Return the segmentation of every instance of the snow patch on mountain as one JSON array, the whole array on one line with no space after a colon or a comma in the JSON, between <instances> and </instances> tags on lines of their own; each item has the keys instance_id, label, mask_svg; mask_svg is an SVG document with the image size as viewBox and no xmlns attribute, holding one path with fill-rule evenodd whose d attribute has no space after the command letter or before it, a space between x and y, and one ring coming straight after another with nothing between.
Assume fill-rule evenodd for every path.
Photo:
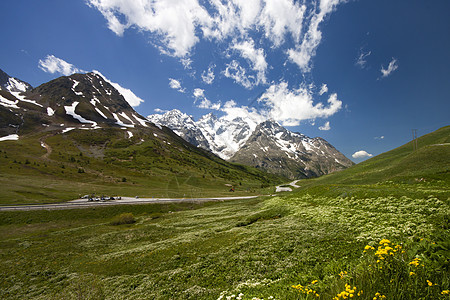
<instances>
[{"instance_id":1,"label":"snow patch on mountain","mask_svg":"<svg viewBox=\"0 0 450 300\"><path fill-rule=\"evenodd\" d=\"M12 77L10 77L8 81L8 84L6 88L9 92L24 92L31 88L31 86L24 82Z\"/></svg>"},{"instance_id":2,"label":"snow patch on mountain","mask_svg":"<svg viewBox=\"0 0 450 300\"><path fill-rule=\"evenodd\" d=\"M18 109L19 107L17 105L18 101L12 101L3 97L0 94L0 105L1 105L8 108L14 108Z\"/></svg>"},{"instance_id":3,"label":"snow patch on mountain","mask_svg":"<svg viewBox=\"0 0 450 300\"><path fill-rule=\"evenodd\" d=\"M48 116L53 116L55 112L51 107L47 107L47 112Z\"/></svg>"},{"instance_id":4,"label":"snow patch on mountain","mask_svg":"<svg viewBox=\"0 0 450 300\"><path fill-rule=\"evenodd\" d=\"M116 113L112 113L113 117L115 118L116 122L117 125L125 127L134 128L134 124L126 124L121 120L120 119Z\"/></svg>"},{"instance_id":5,"label":"snow patch on mountain","mask_svg":"<svg viewBox=\"0 0 450 300\"><path fill-rule=\"evenodd\" d=\"M16 140L20 139L18 138L20 137L16 134L12 134L7 136L1 137L0 136L0 141Z\"/></svg>"},{"instance_id":6,"label":"snow patch on mountain","mask_svg":"<svg viewBox=\"0 0 450 300\"><path fill-rule=\"evenodd\" d=\"M104 119L108 119L106 116L99 108L95 107L95 109L99 115L100 114Z\"/></svg>"},{"instance_id":7,"label":"snow patch on mountain","mask_svg":"<svg viewBox=\"0 0 450 300\"><path fill-rule=\"evenodd\" d=\"M76 87L78 86L80 82L73 79L71 79L74 83L71 89L75 94L75 95L80 96L84 96L82 92L79 92L75 91Z\"/></svg>"},{"instance_id":8,"label":"snow patch on mountain","mask_svg":"<svg viewBox=\"0 0 450 300\"><path fill-rule=\"evenodd\" d=\"M73 102L71 106L64 106L66 113L67 114L71 116L75 119L79 121L80 123L91 124L92 124L93 127L98 125L97 124L97 123L93 121L88 120L79 115L75 113L75 110L79 102L75 101L76 102Z\"/></svg>"}]
</instances>

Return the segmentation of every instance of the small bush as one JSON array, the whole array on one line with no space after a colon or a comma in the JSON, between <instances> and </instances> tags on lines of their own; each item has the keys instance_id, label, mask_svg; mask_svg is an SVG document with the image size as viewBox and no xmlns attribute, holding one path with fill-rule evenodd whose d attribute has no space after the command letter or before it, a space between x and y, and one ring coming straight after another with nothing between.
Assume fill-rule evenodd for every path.
<instances>
[{"instance_id":1,"label":"small bush","mask_svg":"<svg viewBox=\"0 0 450 300\"><path fill-rule=\"evenodd\" d=\"M110 223L110 225L117 225L128 224L132 224L136 222L132 213L123 213L119 215L114 217Z\"/></svg>"}]
</instances>

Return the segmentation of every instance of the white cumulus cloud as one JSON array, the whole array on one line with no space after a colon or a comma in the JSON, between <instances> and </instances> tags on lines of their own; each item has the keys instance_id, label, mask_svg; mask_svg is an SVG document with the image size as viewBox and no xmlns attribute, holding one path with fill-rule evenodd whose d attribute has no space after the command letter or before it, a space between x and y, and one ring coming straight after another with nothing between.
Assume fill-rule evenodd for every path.
<instances>
[{"instance_id":1,"label":"white cumulus cloud","mask_svg":"<svg viewBox=\"0 0 450 300\"><path fill-rule=\"evenodd\" d=\"M204 94L204 90L199 88L195 88L193 94L196 99L203 97L205 97Z\"/></svg>"},{"instance_id":2,"label":"white cumulus cloud","mask_svg":"<svg viewBox=\"0 0 450 300\"><path fill-rule=\"evenodd\" d=\"M328 92L328 89L327 84L322 84L321 88L319 92L319 95L322 95Z\"/></svg>"},{"instance_id":3,"label":"white cumulus cloud","mask_svg":"<svg viewBox=\"0 0 450 300\"><path fill-rule=\"evenodd\" d=\"M251 39L238 43L233 44L230 48L240 53L241 57L249 61L251 66L252 70L256 72L256 80L255 85L258 85L260 83L266 83L267 79L266 78L266 73L268 66L265 55L264 49L260 48L256 49L254 43L255 42Z\"/></svg>"},{"instance_id":4,"label":"white cumulus cloud","mask_svg":"<svg viewBox=\"0 0 450 300\"><path fill-rule=\"evenodd\" d=\"M294 63L298 65L300 69L304 72L309 72L311 69L310 62L311 64L311 58L315 56L316 50L320 43L322 38L322 33L319 29L319 25L323 22L326 16L332 12L335 8L342 0L321 0L318 13L313 15L309 24L308 30L303 38L302 42L295 47L288 50L287 53L290 60Z\"/></svg>"},{"instance_id":5,"label":"white cumulus cloud","mask_svg":"<svg viewBox=\"0 0 450 300\"><path fill-rule=\"evenodd\" d=\"M393 72L398 69L397 60L398 59L393 58L392 59L387 68L388 69L384 69L383 65L382 67L381 65L381 70L380 70L382 74L382 78L387 77Z\"/></svg>"},{"instance_id":6,"label":"white cumulus cloud","mask_svg":"<svg viewBox=\"0 0 450 300\"><path fill-rule=\"evenodd\" d=\"M163 48L160 49L168 54L179 57L185 57L199 40L196 34L196 26L206 26L211 22L210 17L206 9L199 4L197 0L141 0L137 1L117 0L88 0L89 5L99 10L107 20L109 29L121 37L126 29L133 27L145 32L149 32L160 37Z\"/></svg>"},{"instance_id":7,"label":"white cumulus cloud","mask_svg":"<svg viewBox=\"0 0 450 300\"><path fill-rule=\"evenodd\" d=\"M193 94L193 95L195 99L195 103L199 103L197 105L197 107L205 109L220 110L221 106L221 104L219 103L213 103L208 99L206 97L204 93L205 92L204 90L199 88L195 88Z\"/></svg>"},{"instance_id":8,"label":"white cumulus cloud","mask_svg":"<svg viewBox=\"0 0 450 300\"><path fill-rule=\"evenodd\" d=\"M86 72L82 70L67 62L62 59L58 58L53 55L47 55L43 60L39 60L38 67L45 72L54 74L55 73L61 74L62 75L67 76L71 75L75 73L84 73Z\"/></svg>"},{"instance_id":9,"label":"white cumulus cloud","mask_svg":"<svg viewBox=\"0 0 450 300\"><path fill-rule=\"evenodd\" d=\"M328 120L324 125L319 127L319 130L326 131L330 130L331 129L330 124L330 123Z\"/></svg>"},{"instance_id":10,"label":"white cumulus cloud","mask_svg":"<svg viewBox=\"0 0 450 300\"><path fill-rule=\"evenodd\" d=\"M233 79L235 82L241 85L247 89L251 89L255 86L257 82L257 77L256 79L254 75L249 75L244 67L242 67L238 61L234 60L228 64L227 63L226 68L222 73L225 77Z\"/></svg>"},{"instance_id":11,"label":"white cumulus cloud","mask_svg":"<svg viewBox=\"0 0 450 300\"><path fill-rule=\"evenodd\" d=\"M301 87L297 89L289 89L287 82L280 82L282 83L270 86L258 101L261 102L267 106L267 113L269 117L279 122L284 126L298 126L302 120L312 120L318 118L326 118L334 114L340 110L342 106L342 102L337 98L337 94L331 94L327 101L328 105L326 106L322 103L314 103L313 95L311 91L308 87Z\"/></svg>"},{"instance_id":12,"label":"white cumulus cloud","mask_svg":"<svg viewBox=\"0 0 450 300\"><path fill-rule=\"evenodd\" d=\"M203 71L201 77L203 82L210 85L211 84L212 84L215 78L214 71L215 65L212 65L208 67L208 70Z\"/></svg>"},{"instance_id":13,"label":"white cumulus cloud","mask_svg":"<svg viewBox=\"0 0 450 300\"><path fill-rule=\"evenodd\" d=\"M169 87L173 89L177 90L182 93L185 93L185 89L183 88L182 87L180 81L172 78L169 78Z\"/></svg>"},{"instance_id":14,"label":"white cumulus cloud","mask_svg":"<svg viewBox=\"0 0 450 300\"><path fill-rule=\"evenodd\" d=\"M361 158L366 158L374 156L363 150L359 150L361 151L358 151L353 154L352 153L352 157L356 159Z\"/></svg>"},{"instance_id":15,"label":"white cumulus cloud","mask_svg":"<svg viewBox=\"0 0 450 300\"><path fill-rule=\"evenodd\" d=\"M238 106L234 100L230 100L225 103L221 109L224 113L225 111L226 115L222 117L230 121L231 121L237 118L241 118L247 120L250 124L250 121L254 125L252 128L256 127L256 125L266 120L268 118L263 115L254 108L250 108L246 106Z\"/></svg>"},{"instance_id":16,"label":"white cumulus cloud","mask_svg":"<svg viewBox=\"0 0 450 300\"><path fill-rule=\"evenodd\" d=\"M137 1L117 0L87 0L88 5L96 9L104 16L107 21L109 29L119 36L123 36L125 29L134 28L151 35L151 41L159 48L162 53L182 58L190 56L195 45L202 40L228 43L230 39L237 40L238 45L244 45L249 36L258 36L259 41L264 39L272 43L273 48L278 48L287 40L294 42L294 46L285 53L291 61L295 63L304 71L310 71L310 62L322 38L319 26L338 4L346 0L321 0L313 3L290 0L211 0L207 1L191 0L141 0ZM257 52L259 61L252 60L253 68L264 69L264 61L260 59L262 54Z\"/></svg>"}]
</instances>

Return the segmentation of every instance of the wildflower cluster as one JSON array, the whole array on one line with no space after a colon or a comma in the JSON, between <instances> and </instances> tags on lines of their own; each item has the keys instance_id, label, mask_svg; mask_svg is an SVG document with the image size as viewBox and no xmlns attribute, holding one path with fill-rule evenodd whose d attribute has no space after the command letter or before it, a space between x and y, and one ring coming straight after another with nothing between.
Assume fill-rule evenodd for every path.
<instances>
[{"instance_id":1,"label":"wildflower cluster","mask_svg":"<svg viewBox=\"0 0 450 300\"><path fill-rule=\"evenodd\" d=\"M363 294L363 291L361 290L357 292L356 293L357 289L355 285L352 289L351 285L347 284L345 284L345 290L337 294L333 299L334 300L347 299L356 297L355 296L355 295L359 297L360 296Z\"/></svg>"},{"instance_id":2,"label":"wildflower cluster","mask_svg":"<svg viewBox=\"0 0 450 300\"><path fill-rule=\"evenodd\" d=\"M412 259L414 260L410 262L409 265L411 265L417 268L420 264L420 260L422 259L415 257L417 258ZM422 266L424 266L423 263Z\"/></svg>"},{"instance_id":3,"label":"wildflower cluster","mask_svg":"<svg viewBox=\"0 0 450 300\"><path fill-rule=\"evenodd\" d=\"M373 300L379 300L386 299L386 296L381 294L378 292L377 292L373 298Z\"/></svg>"},{"instance_id":4,"label":"wildflower cluster","mask_svg":"<svg viewBox=\"0 0 450 300\"><path fill-rule=\"evenodd\" d=\"M304 294L308 295L312 295L318 297L319 297L319 295L316 291L309 287L312 285L315 285L318 281L319 280L315 280L310 283L310 284L306 286L302 286L301 284L296 285L292 285L292 289L293 288Z\"/></svg>"},{"instance_id":5,"label":"wildflower cluster","mask_svg":"<svg viewBox=\"0 0 450 300\"><path fill-rule=\"evenodd\" d=\"M396 245L394 246L390 241L386 239L382 239L379 243L380 245L374 255L378 257L377 264L380 260L384 260L389 256L393 256L399 251L402 249L402 245ZM370 248L368 249L374 249L374 247L369 246ZM365 250L366 252L366 247Z\"/></svg>"},{"instance_id":6,"label":"wildflower cluster","mask_svg":"<svg viewBox=\"0 0 450 300\"><path fill-rule=\"evenodd\" d=\"M345 278L343 277L346 277L348 273L346 272L348 271L341 271L339 274L340 278L343 279Z\"/></svg>"}]
</instances>

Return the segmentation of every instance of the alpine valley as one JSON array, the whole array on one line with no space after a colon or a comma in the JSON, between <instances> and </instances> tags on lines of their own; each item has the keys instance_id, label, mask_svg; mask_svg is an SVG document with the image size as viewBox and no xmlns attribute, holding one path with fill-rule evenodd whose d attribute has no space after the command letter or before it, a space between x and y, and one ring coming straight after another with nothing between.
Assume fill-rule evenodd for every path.
<instances>
[{"instance_id":1,"label":"alpine valley","mask_svg":"<svg viewBox=\"0 0 450 300\"><path fill-rule=\"evenodd\" d=\"M3 154L3 186L9 186L12 190L3 194L5 198L24 199L36 198L51 199L73 198L88 193L117 193L127 190L155 194L159 196L185 196L186 189L196 190L198 195L215 194L218 189L228 192L227 186L239 186L241 191L254 192L285 180L315 177L347 168L354 164L322 138L311 138L288 130L271 120L258 124L251 120L240 118L229 119L208 114L197 121L176 109L163 114L150 115L146 118L137 113L126 99L127 95L96 71L85 74L75 74L58 78L34 88L26 82L0 71L0 138ZM52 191L64 191L65 180L84 183L62 195ZM28 178L32 182L19 188L12 182L27 182ZM61 185L56 188L49 188L45 177L55 185ZM31 174L24 180L24 168ZM39 183L30 178L40 178Z\"/></svg>"},{"instance_id":2,"label":"alpine valley","mask_svg":"<svg viewBox=\"0 0 450 300\"><path fill-rule=\"evenodd\" d=\"M234 186L235 194L252 195L271 192L270 186L281 183L286 178L239 164L225 161L208 151L192 145L181 138L168 128L155 125L135 111L126 99L126 93L122 93L98 72L61 77L34 88L25 82L0 71L0 184L3 188L0 199L4 203L22 203L71 200L86 194L163 197L201 197L229 195L230 186Z\"/></svg>"}]
</instances>

